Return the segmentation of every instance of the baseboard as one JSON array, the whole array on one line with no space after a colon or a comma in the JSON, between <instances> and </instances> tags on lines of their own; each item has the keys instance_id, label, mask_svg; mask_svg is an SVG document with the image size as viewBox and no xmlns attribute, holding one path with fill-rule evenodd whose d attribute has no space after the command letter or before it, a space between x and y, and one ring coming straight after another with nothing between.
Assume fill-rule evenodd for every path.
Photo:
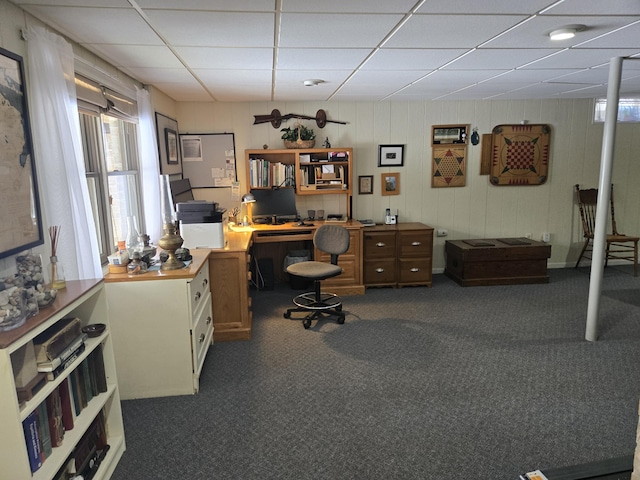
<instances>
[{"instance_id":1,"label":"baseboard","mask_svg":"<svg viewBox=\"0 0 640 480\"><path fill-rule=\"evenodd\" d=\"M626 456L578 465L556 468L541 470L548 480L630 480L633 469L633 455Z\"/></svg>"}]
</instances>

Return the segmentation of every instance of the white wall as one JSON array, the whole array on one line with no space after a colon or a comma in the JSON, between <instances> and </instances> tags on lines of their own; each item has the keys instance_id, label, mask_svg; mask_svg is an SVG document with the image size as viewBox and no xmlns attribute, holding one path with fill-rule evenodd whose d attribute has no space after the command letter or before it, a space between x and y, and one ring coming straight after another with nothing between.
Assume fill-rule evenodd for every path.
<instances>
[{"instance_id":1,"label":"white wall","mask_svg":"<svg viewBox=\"0 0 640 480\"><path fill-rule=\"evenodd\" d=\"M282 148L279 130L268 124L253 125L254 115L268 114L276 107L280 112L315 116L317 109L324 108L329 119L345 121L347 125L329 124L323 129L317 128L314 121L304 121L305 125L314 127L319 147L327 136L333 147L354 147L354 183L358 175L374 175L374 195L357 195L357 183L353 200L353 217L382 221L385 208L399 209L400 221L418 221L448 231L448 238L434 238L434 271L444 269L444 241L450 239L522 236L530 232L539 241L543 232L551 232L552 254L549 267L573 266L582 243L582 230L573 190L575 183L596 188L598 184L603 125L592 123L593 100L529 100L524 101L391 102L193 103L178 103L176 109L180 132L196 133L234 132L241 192L246 192L244 150L262 148L265 144L272 148ZM487 176L479 176L481 145L467 147L467 186L454 188L431 188L431 126L439 124L469 124L481 133L490 133L495 125L523 122L550 124L552 129L550 170L547 182L540 186L491 186ZM620 124L617 131L613 179L615 186L616 214L619 230L633 234L640 234L640 190L636 186L640 177L640 125ZM377 168L378 144L405 144L404 167ZM380 172L400 172L400 196L380 196ZM229 189L205 189L198 192L199 197L218 201L227 208L238 204L224 195ZM300 212L310 208L333 210L333 200L324 204L318 196L301 198Z\"/></svg>"}]
</instances>

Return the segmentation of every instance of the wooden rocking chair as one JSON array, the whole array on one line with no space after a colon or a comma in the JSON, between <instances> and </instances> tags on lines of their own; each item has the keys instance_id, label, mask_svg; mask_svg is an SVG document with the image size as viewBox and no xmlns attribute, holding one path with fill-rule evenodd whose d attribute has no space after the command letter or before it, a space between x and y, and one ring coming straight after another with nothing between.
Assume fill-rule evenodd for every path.
<instances>
[{"instance_id":1,"label":"wooden rocking chair","mask_svg":"<svg viewBox=\"0 0 640 480\"><path fill-rule=\"evenodd\" d=\"M638 243L640 237L633 237L622 234L617 231L614 206L613 185L611 187L610 203L611 225L612 233L606 234L606 243L605 266L608 264L608 260L623 260L633 262L634 268L634 276L637 276L638 264ZM598 189L588 189L580 190L579 185L575 185L575 189L578 197L578 204L581 216L584 233L584 245L575 266L577 268L582 258L592 259L591 254L593 247L592 243L594 236L598 193Z\"/></svg>"}]
</instances>

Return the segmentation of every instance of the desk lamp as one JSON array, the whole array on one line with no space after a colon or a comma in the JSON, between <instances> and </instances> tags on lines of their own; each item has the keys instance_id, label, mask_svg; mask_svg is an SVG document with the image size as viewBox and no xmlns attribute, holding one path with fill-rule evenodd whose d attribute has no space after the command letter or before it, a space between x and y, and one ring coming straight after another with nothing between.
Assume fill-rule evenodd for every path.
<instances>
[{"instance_id":1,"label":"desk lamp","mask_svg":"<svg viewBox=\"0 0 640 480\"><path fill-rule=\"evenodd\" d=\"M247 215L244 216L243 221L239 224L242 226L250 226L252 221L251 208L251 204L256 202L255 198L252 193L247 193L242 196L242 205L246 205L247 211Z\"/></svg>"},{"instance_id":2,"label":"desk lamp","mask_svg":"<svg viewBox=\"0 0 640 480\"><path fill-rule=\"evenodd\" d=\"M160 180L161 210L164 235L159 239L158 245L168 253L168 259L161 264L161 270L174 270L182 268L185 266L184 262L176 258L175 251L180 248L183 243L182 237L176 233L176 217L169 181L169 175L161 175Z\"/></svg>"}]
</instances>

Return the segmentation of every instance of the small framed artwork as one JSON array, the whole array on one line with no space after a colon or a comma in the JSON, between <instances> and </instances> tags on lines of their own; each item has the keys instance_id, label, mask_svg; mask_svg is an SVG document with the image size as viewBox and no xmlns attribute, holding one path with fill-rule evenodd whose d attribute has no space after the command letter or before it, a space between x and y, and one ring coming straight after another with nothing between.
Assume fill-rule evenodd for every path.
<instances>
[{"instance_id":1,"label":"small framed artwork","mask_svg":"<svg viewBox=\"0 0 640 480\"><path fill-rule=\"evenodd\" d=\"M160 166L160 174L179 175L183 174L182 167L182 156L178 141L178 132L179 130L177 121L158 112L155 112L158 155Z\"/></svg>"},{"instance_id":2,"label":"small framed artwork","mask_svg":"<svg viewBox=\"0 0 640 480\"><path fill-rule=\"evenodd\" d=\"M359 176L359 185L358 194L373 194L373 175L366 175L364 176Z\"/></svg>"},{"instance_id":3,"label":"small framed artwork","mask_svg":"<svg viewBox=\"0 0 640 480\"><path fill-rule=\"evenodd\" d=\"M381 195L385 196L394 195L399 195L400 189L399 173L382 173L381 176Z\"/></svg>"},{"instance_id":4,"label":"small framed artwork","mask_svg":"<svg viewBox=\"0 0 640 480\"><path fill-rule=\"evenodd\" d=\"M379 145L379 154L378 165L379 167L394 166L403 166L404 159L403 158L404 145Z\"/></svg>"},{"instance_id":5,"label":"small framed artwork","mask_svg":"<svg viewBox=\"0 0 640 480\"><path fill-rule=\"evenodd\" d=\"M178 164L178 139L176 131L165 127L165 139L167 158L167 164Z\"/></svg>"}]
</instances>

